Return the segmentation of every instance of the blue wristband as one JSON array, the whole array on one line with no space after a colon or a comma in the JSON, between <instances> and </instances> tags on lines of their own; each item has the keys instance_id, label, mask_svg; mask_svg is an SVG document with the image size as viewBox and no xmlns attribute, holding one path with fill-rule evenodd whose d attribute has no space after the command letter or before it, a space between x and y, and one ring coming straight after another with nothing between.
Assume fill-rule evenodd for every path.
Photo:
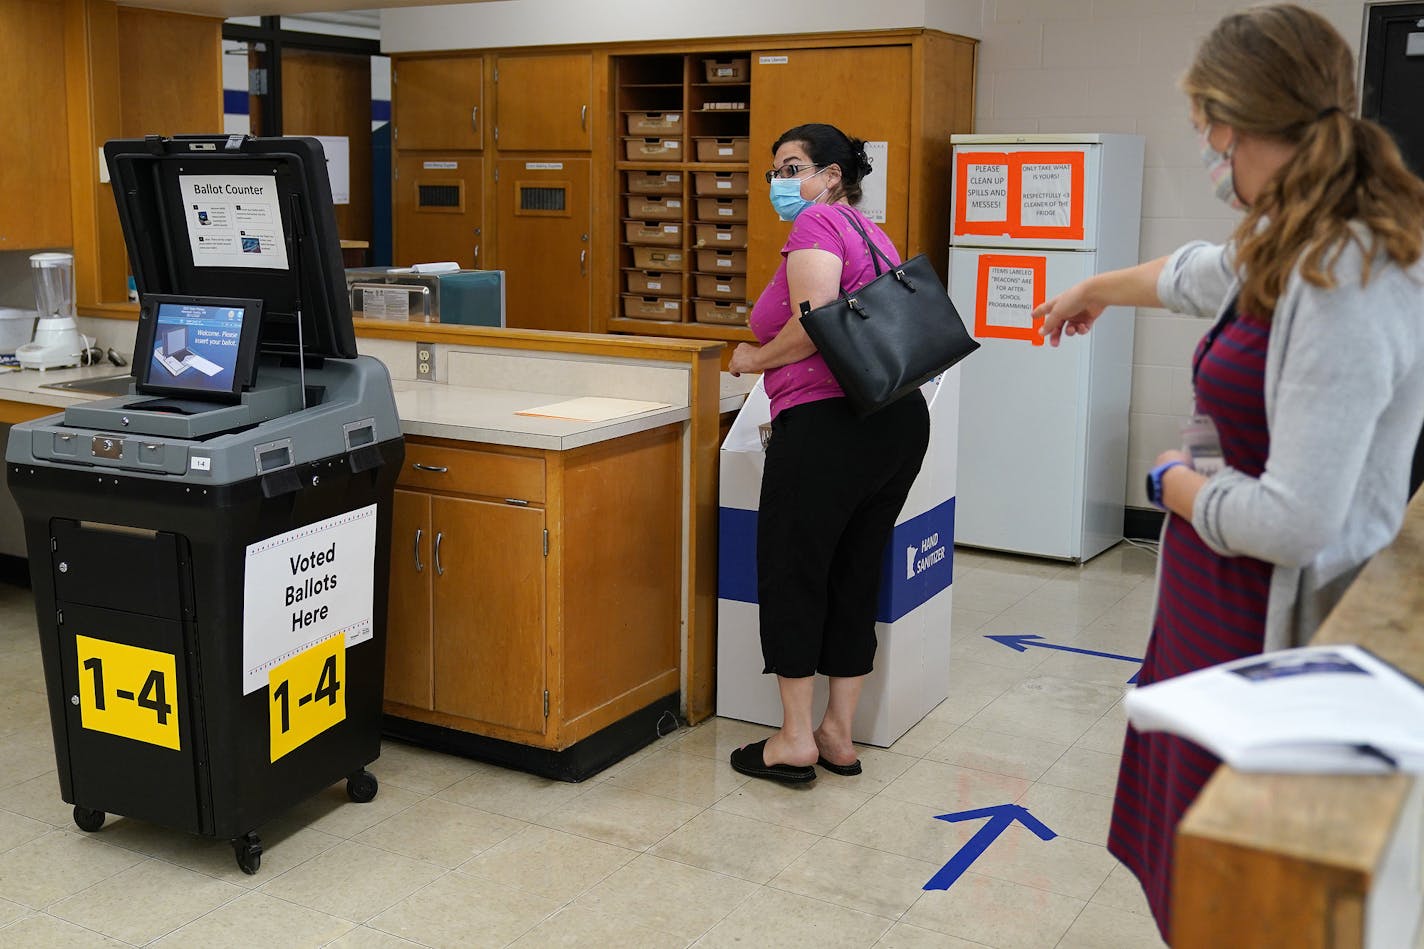
<instances>
[{"instance_id":1,"label":"blue wristband","mask_svg":"<svg viewBox=\"0 0 1424 949\"><path fill-rule=\"evenodd\" d=\"M1171 460L1154 467L1146 476L1146 492L1149 502L1159 509L1166 510L1162 500L1162 485L1163 477L1167 471L1174 467L1187 465L1182 460Z\"/></svg>"}]
</instances>

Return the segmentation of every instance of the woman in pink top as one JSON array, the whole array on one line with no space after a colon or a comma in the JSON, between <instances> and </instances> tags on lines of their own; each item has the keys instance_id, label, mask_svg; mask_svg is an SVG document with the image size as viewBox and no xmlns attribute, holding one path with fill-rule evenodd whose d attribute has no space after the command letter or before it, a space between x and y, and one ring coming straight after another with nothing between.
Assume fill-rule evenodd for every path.
<instances>
[{"instance_id":1,"label":"woman in pink top","mask_svg":"<svg viewBox=\"0 0 1424 949\"><path fill-rule=\"evenodd\" d=\"M766 674L776 674L783 708L783 726L773 737L733 751L730 763L741 773L795 784L815 779L815 763L837 774L858 775L862 769L851 741L852 722L865 676L872 670L876 645L875 624L882 560L895 520L919 471L928 442L928 407L917 391L866 418L859 418L801 325L802 303L814 308L858 290L876 276L871 253L852 222L858 222L883 253L898 264L900 255L884 232L853 206L861 199L861 179L872 170L862 142L827 124L809 124L790 129L773 145L773 167L767 174L771 200L781 219L793 222L776 274L756 302L749 323L760 345L739 344L728 366L733 373L761 372L771 404L772 435L767 449L760 502L757 546L759 621ZM813 675L829 677L829 703L821 722L813 726Z\"/></svg>"}]
</instances>

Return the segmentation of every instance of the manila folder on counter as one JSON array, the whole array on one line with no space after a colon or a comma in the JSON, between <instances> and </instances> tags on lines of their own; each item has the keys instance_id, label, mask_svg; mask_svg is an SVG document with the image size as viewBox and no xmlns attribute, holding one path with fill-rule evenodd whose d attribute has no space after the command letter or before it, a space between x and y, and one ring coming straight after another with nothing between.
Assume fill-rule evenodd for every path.
<instances>
[{"instance_id":1,"label":"manila folder on counter","mask_svg":"<svg viewBox=\"0 0 1424 949\"><path fill-rule=\"evenodd\" d=\"M1424 687L1359 646L1343 645L1294 648L1241 659L1135 689L1125 698L1129 721L1140 731L1167 731L1196 742L1238 770L1307 773L1375 773L1395 769L1424 773Z\"/></svg>"}]
</instances>

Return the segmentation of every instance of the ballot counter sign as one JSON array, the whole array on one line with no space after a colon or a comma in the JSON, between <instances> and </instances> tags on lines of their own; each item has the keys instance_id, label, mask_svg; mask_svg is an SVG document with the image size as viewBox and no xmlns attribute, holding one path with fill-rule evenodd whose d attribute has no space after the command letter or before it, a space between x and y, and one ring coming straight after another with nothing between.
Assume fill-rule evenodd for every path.
<instances>
[{"instance_id":1,"label":"ballot counter sign","mask_svg":"<svg viewBox=\"0 0 1424 949\"><path fill-rule=\"evenodd\" d=\"M246 548L244 587L243 648L243 693L248 694L273 685L272 672L287 662L339 634L346 650L373 637L374 570L377 510L374 504L254 543Z\"/></svg>"},{"instance_id":2,"label":"ballot counter sign","mask_svg":"<svg viewBox=\"0 0 1424 949\"><path fill-rule=\"evenodd\" d=\"M88 729L180 751L176 659L173 654L87 636L77 635L75 639L79 688L77 693L82 727Z\"/></svg>"}]
</instances>

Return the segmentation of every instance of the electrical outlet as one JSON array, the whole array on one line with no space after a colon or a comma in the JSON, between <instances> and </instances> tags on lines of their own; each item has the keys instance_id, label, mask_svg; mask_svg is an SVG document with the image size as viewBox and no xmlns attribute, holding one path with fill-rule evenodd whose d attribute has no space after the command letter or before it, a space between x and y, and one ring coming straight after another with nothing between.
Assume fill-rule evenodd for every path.
<instances>
[{"instance_id":1,"label":"electrical outlet","mask_svg":"<svg viewBox=\"0 0 1424 949\"><path fill-rule=\"evenodd\" d=\"M418 379L426 381L435 381L435 367L433 355L433 343L425 342L416 342L416 350L417 366L416 370Z\"/></svg>"}]
</instances>

